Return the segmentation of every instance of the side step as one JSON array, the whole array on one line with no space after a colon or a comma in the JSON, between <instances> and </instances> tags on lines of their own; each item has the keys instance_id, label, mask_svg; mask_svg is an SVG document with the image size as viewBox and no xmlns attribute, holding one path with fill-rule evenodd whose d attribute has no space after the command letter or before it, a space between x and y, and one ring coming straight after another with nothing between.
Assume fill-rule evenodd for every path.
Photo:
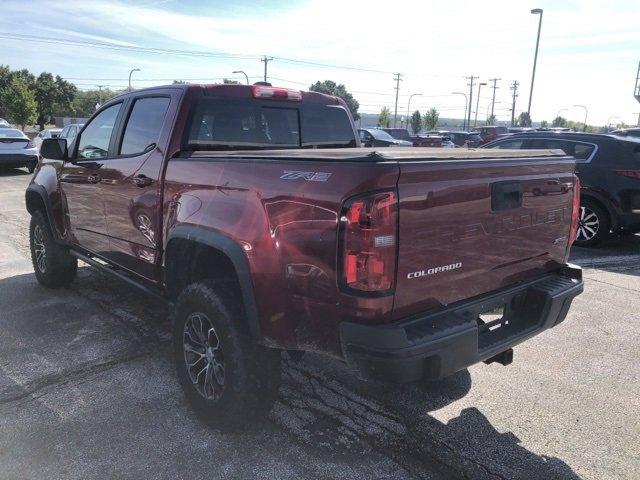
<instances>
[{"instance_id":1,"label":"side step","mask_svg":"<svg viewBox=\"0 0 640 480\"><path fill-rule=\"evenodd\" d=\"M164 302L169 303L167 299L158 292L146 286L134 279L127 273L117 268L74 250L70 250L70 254L82 261L101 271L126 283L136 288L144 293Z\"/></svg>"},{"instance_id":2,"label":"side step","mask_svg":"<svg viewBox=\"0 0 640 480\"><path fill-rule=\"evenodd\" d=\"M511 348L485 360L484 359L484 364L499 363L504 366L510 365L513 361L513 349Z\"/></svg>"}]
</instances>

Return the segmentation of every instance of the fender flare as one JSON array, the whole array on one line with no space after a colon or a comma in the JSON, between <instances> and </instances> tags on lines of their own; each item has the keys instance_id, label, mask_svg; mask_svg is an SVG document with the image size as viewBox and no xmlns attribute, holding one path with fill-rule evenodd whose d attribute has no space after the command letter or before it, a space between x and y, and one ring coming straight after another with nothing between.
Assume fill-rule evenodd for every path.
<instances>
[{"instance_id":1,"label":"fender flare","mask_svg":"<svg viewBox=\"0 0 640 480\"><path fill-rule=\"evenodd\" d=\"M199 243L216 249L226 255L233 265L239 282L247 322L252 339L256 342L262 344L263 338L260 326L254 292L250 267L248 260L241 246L231 238L217 231L208 228L191 225L179 225L170 229L166 238L165 256L172 240L180 239Z\"/></svg>"},{"instance_id":2,"label":"fender flare","mask_svg":"<svg viewBox=\"0 0 640 480\"><path fill-rule=\"evenodd\" d=\"M42 201L50 228L56 242L60 243L64 243L60 237L53 215L53 210L47 191L43 186L36 184L32 184L27 187L25 194L25 202L27 210L32 215L34 210L29 208L29 201L28 199L30 195L38 195Z\"/></svg>"}]
</instances>

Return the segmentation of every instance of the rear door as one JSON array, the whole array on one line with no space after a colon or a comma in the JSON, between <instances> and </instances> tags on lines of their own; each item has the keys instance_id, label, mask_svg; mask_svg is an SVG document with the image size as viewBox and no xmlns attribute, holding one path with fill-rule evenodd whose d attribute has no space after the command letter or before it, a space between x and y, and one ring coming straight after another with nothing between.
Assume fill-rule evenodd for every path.
<instances>
[{"instance_id":1,"label":"rear door","mask_svg":"<svg viewBox=\"0 0 640 480\"><path fill-rule=\"evenodd\" d=\"M159 253L160 209L160 178L163 161L178 101L175 89L161 90L131 97L125 106L125 114L114 145L114 154L105 165L102 175L101 190L104 199L109 241L109 247L106 258L123 267L150 280L157 278L156 261Z\"/></svg>"},{"instance_id":2,"label":"rear door","mask_svg":"<svg viewBox=\"0 0 640 480\"><path fill-rule=\"evenodd\" d=\"M400 164L401 173L398 184L400 207L397 285L394 312L397 318L469 298L516 283L558 268L564 261L570 231L574 161L565 157L558 158L439 161L435 160Z\"/></svg>"}]
</instances>

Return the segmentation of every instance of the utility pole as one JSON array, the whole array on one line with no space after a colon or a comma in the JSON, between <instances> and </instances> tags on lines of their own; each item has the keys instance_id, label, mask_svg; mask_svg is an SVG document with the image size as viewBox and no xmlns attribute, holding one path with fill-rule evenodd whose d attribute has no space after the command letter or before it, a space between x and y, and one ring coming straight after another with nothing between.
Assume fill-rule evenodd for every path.
<instances>
[{"instance_id":1,"label":"utility pole","mask_svg":"<svg viewBox=\"0 0 640 480\"><path fill-rule=\"evenodd\" d=\"M106 85L98 85L99 93L99 104L102 105L102 88L106 87L104 86Z\"/></svg>"},{"instance_id":2,"label":"utility pole","mask_svg":"<svg viewBox=\"0 0 640 480\"><path fill-rule=\"evenodd\" d=\"M637 122L637 126L640 127L640 112L637 112L638 118Z\"/></svg>"},{"instance_id":3,"label":"utility pole","mask_svg":"<svg viewBox=\"0 0 640 480\"><path fill-rule=\"evenodd\" d=\"M269 61L273 61L273 58L271 57L267 57L265 54L261 60L261 62L264 62L264 82L267 82L267 66Z\"/></svg>"},{"instance_id":4,"label":"utility pole","mask_svg":"<svg viewBox=\"0 0 640 480\"><path fill-rule=\"evenodd\" d=\"M472 104L473 90L474 80L480 77L471 76L469 77L464 77L470 81L469 85L470 89L469 96L469 105L467 115L467 128L470 128L471 122L471 108Z\"/></svg>"},{"instance_id":5,"label":"utility pole","mask_svg":"<svg viewBox=\"0 0 640 480\"><path fill-rule=\"evenodd\" d=\"M478 94L476 107L474 119L474 130L477 124L477 120L479 105L481 88L482 86L486 86L488 84L484 82L478 84Z\"/></svg>"},{"instance_id":6,"label":"utility pole","mask_svg":"<svg viewBox=\"0 0 640 480\"><path fill-rule=\"evenodd\" d=\"M514 80L509 88L513 91L512 98L511 120L511 127L515 126L515 113L516 99L518 96L517 89L518 91L519 82L516 80Z\"/></svg>"},{"instance_id":7,"label":"utility pole","mask_svg":"<svg viewBox=\"0 0 640 480\"><path fill-rule=\"evenodd\" d=\"M395 88L396 92L395 105L394 120L393 124L394 128L396 128L397 116L398 105L399 87L399 82L403 80L401 78L402 74L398 73L394 75L394 79L396 82L396 86Z\"/></svg>"},{"instance_id":8,"label":"utility pole","mask_svg":"<svg viewBox=\"0 0 640 480\"><path fill-rule=\"evenodd\" d=\"M494 78L489 80L489 81L493 82L493 87L492 85L493 93L491 107L491 115L493 118L494 114L494 109L495 101L496 89L499 88L496 84L498 83L496 82L502 79L498 78Z\"/></svg>"}]
</instances>

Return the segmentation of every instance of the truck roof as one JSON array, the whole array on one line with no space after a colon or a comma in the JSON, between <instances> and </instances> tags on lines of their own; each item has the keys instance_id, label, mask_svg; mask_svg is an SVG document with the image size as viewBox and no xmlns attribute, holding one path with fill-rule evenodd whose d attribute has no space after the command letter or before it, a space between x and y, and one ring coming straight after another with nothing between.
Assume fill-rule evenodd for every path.
<instances>
[{"instance_id":1,"label":"truck roof","mask_svg":"<svg viewBox=\"0 0 640 480\"><path fill-rule=\"evenodd\" d=\"M562 149L553 149L524 150L516 149L451 149L422 147L404 148L381 148L372 147L368 148L305 149L253 150L219 151L199 151L189 152L189 157L200 157L262 159L338 161L365 161L372 162L397 161L426 160L442 161L498 159L524 159L548 157L557 158L569 158Z\"/></svg>"}]
</instances>

